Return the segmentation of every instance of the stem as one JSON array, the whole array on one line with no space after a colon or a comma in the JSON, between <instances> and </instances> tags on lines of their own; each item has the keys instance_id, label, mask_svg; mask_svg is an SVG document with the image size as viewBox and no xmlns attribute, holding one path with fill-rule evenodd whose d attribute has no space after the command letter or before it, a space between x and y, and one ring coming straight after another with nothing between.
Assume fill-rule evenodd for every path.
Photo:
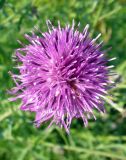
<instances>
[{"instance_id":1,"label":"stem","mask_svg":"<svg viewBox=\"0 0 126 160\"><path fill-rule=\"evenodd\" d=\"M12 113L12 111L11 110L7 112L0 116L0 122L11 115Z\"/></svg>"},{"instance_id":2,"label":"stem","mask_svg":"<svg viewBox=\"0 0 126 160\"><path fill-rule=\"evenodd\" d=\"M68 145L60 146L55 144L44 142L42 144L47 147L54 148L55 147L60 148L66 150L77 152L82 152L83 154L83 152L87 153L91 155L96 155L105 157L114 158L118 158L120 160L126 160L126 157L119 155L114 154L106 152L93 150L82 148L78 147L66 146Z\"/></svg>"}]
</instances>

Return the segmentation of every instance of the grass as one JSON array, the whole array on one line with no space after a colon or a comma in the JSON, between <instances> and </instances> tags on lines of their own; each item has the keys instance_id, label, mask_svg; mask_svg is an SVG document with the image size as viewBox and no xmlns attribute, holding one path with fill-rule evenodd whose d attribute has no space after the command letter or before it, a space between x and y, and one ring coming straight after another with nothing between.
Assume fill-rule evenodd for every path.
<instances>
[{"instance_id":1,"label":"grass","mask_svg":"<svg viewBox=\"0 0 126 160\"><path fill-rule=\"evenodd\" d=\"M59 0L24 0L20 1L12 0L0 0L0 76L0 160L60 160L58 159L67 160L126 160L126 94L126 48L126 30L125 32L126 24L126 0L90 0L86 1L82 0L68 0L70 1L63 0L57 1ZM8 72L14 69L15 62L12 61L12 56L14 53L16 48L20 47L17 40L25 41L23 37L23 33L28 33L32 30L34 26L39 26L44 32L46 29L45 20L50 19L56 26L59 19L63 27L69 21L71 24L73 17L77 23L81 22L80 30L88 23L90 26L91 36L94 37L100 32L103 34L101 40L103 40L106 48L112 45L112 49L107 54L108 57L117 57L117 60L110 63L115 66L114 70L119 74L112 79L112 80L117 82L117 86L110 91L111 97L106 97L106 107L107 113L101 117L97 112L96 114L97 118L96 122L89 120L89 126L85 128L80 120L74 120L71 127L71 132L70 136L66 135L65 131L55 126L54 126L47 130L45 124L38 129L33 126L31 122L34 120L34 114L19 111L20 102L9 102L8 97L7 90L13 86L13 83Z\"/></svg>"}]
</instances>

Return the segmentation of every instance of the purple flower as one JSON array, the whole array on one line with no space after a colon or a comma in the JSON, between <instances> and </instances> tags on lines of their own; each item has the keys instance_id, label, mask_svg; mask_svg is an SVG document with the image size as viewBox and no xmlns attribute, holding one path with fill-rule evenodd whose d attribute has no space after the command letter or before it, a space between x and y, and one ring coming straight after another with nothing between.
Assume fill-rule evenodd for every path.
<instances>
[{"instance_id":1,"label":"purple flower","mask_svg":"<svg viewBox=\"0 0 126 160\"><path fill-rule=\"evenodd\" d=\"M97 109L101 113L105 112L104 107L104 102L103 98L107 93L108 88L110 87L110 83L108 78L109 74L109 68L112 68L107 66L108 61L105 56L105 51L101 51L102 43L97 44L96 41L99 37L100 33L96 38L92 39L89 37L88 26L87 24L82 33L78 31L78 29L75 30L74 21L71 27L68 25L62 29L59 22L57 29L52 25L50 21L47 21L48 31L43 33L40 31L41 35L39 37L32 32L31 36L26 34L25 37L30 43L27 45L23 45L23 47L16 50L16 57L18 62L20 62L18 67L20 75L12 74L12 76L17 86L12 89L12 94L17 96L12 100L21 99L22 103L20 109L26 111L32 111L36 113L35 122L36 126L40 126L41 123L45 122L50 120L51 122L49 126L55 123L61 127L64 127L69 134L70 125L73 118L82 118L85 126L88 124L88 120L91 116L95 117L93 113L93 109Z\"/></svg>"}]
</instances>

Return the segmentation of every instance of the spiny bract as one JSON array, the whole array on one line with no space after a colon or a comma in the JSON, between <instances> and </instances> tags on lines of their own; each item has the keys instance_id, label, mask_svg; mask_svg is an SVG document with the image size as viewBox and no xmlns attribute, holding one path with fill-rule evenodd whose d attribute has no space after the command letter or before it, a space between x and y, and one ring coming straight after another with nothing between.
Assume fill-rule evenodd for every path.
<instances>
[{"instance_id":1,"label":"spiny bract","mask_svg":"<svg viewBox=\"0 0 126 160\"><path fill-rule=\"evenodd\" d=\"M62 29L60 23L58 23L58 27L54 27L48 19L47 24L48 28L48 32L42 33L40 30L41 35L37 36L33 31L31 36L26 34L25 37L30 43L27 45L23 45L23 47L16 50L16 55L17 61L22 63L18 67L20 75L12 74L12 76L17 86L13 88L11 93L17 96L11 100L22 99L22 104L20 109L26 111L31 111L36 112L35 123L38 127L42 123L51 120L51 122L49 126L55 123L61 127L65 128L66 132L70 133L69 132L70 125L73 118L82 118L85 126L88 124L88 120L91 116L95 117L93 113L93 109L96 108L99 112L104 113L104 103L103 98L107 91L110 85L110 82L108 78L109 72L109 68L112 68L107 66L108 61L105 56L105 51L101 51L102 43L97 44L96 41L99 37L100 33L95 39L90 39L88 30L89 26L87 24L82 33L75 29L74 20L71 26L67 25Z\"/></svg>"}]
</instances>

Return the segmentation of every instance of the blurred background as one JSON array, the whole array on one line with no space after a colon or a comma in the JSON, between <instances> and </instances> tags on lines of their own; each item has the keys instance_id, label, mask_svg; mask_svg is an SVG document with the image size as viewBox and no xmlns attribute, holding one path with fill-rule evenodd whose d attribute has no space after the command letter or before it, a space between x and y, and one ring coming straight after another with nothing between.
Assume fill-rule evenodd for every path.
<instances>
[{"instance_id":1,"label":"blurred background","mask_svg":"<svg viewBox=\"0 0 126 160\"><path fill-rule=\"evenodd\" d=\"M0 0L0 160L76 160L126 160L126 0L19 0ZM8 100L7 89L10 89L14 85L7 71L14 71L15 62L12 61L12 54L14 54L16 48L20 47L17 40L25 41L24 36L23 38L24 33L28 33L32 30L34 26L38 25L41 29L43 31L47 30L45 23L46 19L50 19L54 25L57 25L57 21L60 20L63 27L67 22L71 23L74 18L76 23L81 22L80 31L87 23L90 24L90 34L93 38L100 32L102 33L101 40L103 40L105 44L105 48L112 46L112 49L107 54L108 58L115 57L118 59L110 63L115 66L114 70L119 75L113 77L113 81L117 82L116 88L114 88L110 91L111 97L106 97L106 104L105 104L107 113L104 115L100 115L96 112L97 121L90 120L88 128L84 128L81 120L74 120L71 127L71 132L69 136L65 133L65 131L55 126L55 125L46 131L46 123L39 128L35 128L31 122L34 120L34 113L23 112L19 110L20 101L14 102L9 102Z\"/></svg>"}]
</instances>

